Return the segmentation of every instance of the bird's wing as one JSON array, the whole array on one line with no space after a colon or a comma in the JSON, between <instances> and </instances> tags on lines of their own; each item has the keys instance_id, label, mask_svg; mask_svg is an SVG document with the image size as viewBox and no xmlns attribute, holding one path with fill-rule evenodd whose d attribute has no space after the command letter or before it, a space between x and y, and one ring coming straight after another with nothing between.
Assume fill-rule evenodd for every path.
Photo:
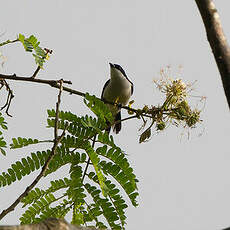
<instances>
[{"instance_id":1,"label":"bird's wing","mask_svg":"<svg viewBox=\"0 0 230 230\"><path fill-rule=\"evenodd\" d=\"M131 96L133 94L134 88L132 81L131 83L130 81L131 85Z\"/></svg>"},{"instance_id":2,"label":"bird's wing","mask_svg":"<svg viewBox=\"0 0 230 230\"><path fill-rule=\"evenodd\" d=\"M107 80L107 81L104 86L102 92L101 97L102 101L104 98L103 97L104 91L107 85L109 84L110 80L111 79Z\"/></svg>"},{"instance_id":3,"label":"bird's wing","mask_svg":"<svg viewBox=\"0 0 230 230\"><path fill-rule=\"evenodd\" d=\"M128 80L131 85L131 96L133 94L133 90L134 90L133 84L125 74L125 78L127 79L127 82Z\"/></svg>"}]
</instances>

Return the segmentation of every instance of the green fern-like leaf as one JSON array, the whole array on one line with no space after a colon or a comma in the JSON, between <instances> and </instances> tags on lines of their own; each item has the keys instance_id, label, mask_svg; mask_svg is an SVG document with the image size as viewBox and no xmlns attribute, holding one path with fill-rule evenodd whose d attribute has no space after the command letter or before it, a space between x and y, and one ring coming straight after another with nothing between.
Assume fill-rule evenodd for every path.
<instances>
[{"instance_id":1,"label":"green fern-like leaf","mask_svg":"<svg viewBox=\"0 0 230 230\"><path fill-rule=\"evenodd\" d=\"M40 214L42 210L47 209L50 205L51 204L57 200L52 193L48 194L47 194L40 199L33 203L25 212L20 218L21 224L25 224L36 223L37 221L37 220L36 216Z\"/></svg>"},{"instance_id":2,"label":"green fern-like leaf","mask_svg":"<svg viewBox=\"0 0 230 230\"><path fill-rule=\"evenodd\" d=\"M10 148L12 149L21 148L32 144L36 144L40 142L36 139L26 138L17 137L19 138L12 138L12 143L10 144Z\"/></svg>"},{"instance_id":3,"label":"green fern-like leaf","mask_svg":"<svg viewBox=\"0 0 230 230\"><path fill-rule=\"evenodd\" d=\"M133 194L134 194L138 193L134 191L137 189L133 185L129 180L127 175L121 170L120 170L119 166L116 165L111 162L101 161L100 164L101 168L105 174L110 174L122 187L130 199L133 205L136 206L137 206L137 203L135 199L133 199Z\"/></svg>"},{"instance_id":4,"label":"green fern-like leaf","mask_svg":"<svg viewBox=\"0 0 230 230\"><path fill-rule=\"evenodd\" d=\"M77 120L78 118L79 117L74 114L70 112L63 111L59 111L59 119L68 121L73 122ZM57 117L56 116L56 111L53 109L49 110L47 110L48 116L48 117L53 118Z\"/></svg>"},{"instance_id":5,"label":"green fern-like leaf","mask_svg":"<svg viewBox=\"0 0 230 230\"><path fill-rule=\"evenodd\" d=\"M70 163L73 159L74 155L69 149L64 147L65 146L61 146L56 149L56 153L51 161L47 170L45 174L45 177L53 172L54 172L61 167L65 165Z\"/></svg>"},{"instance_id":6,"label":"green fern-like leaf","mask_svg":"<svg viewBox=\"0 0 230 230\"><path fill-rule=\"evenodd\" d=\"M4 148L7 148L7 144L5 140L4 141L4 137L0 137L0 151L5 157L6 154L6 150L5 152ZM1 136L1 131L0 134Z\"/></svg>"},{"instance_id":7,"label":"green fern-like leaf","mask_svg":"<svg viewBox=\"0 0 230 230\"><path fill-rule=\"evenodd\" d=\"M6 155L6 151L3 149L7 147L7 145L6 141L5 141L3 136L1 135L3 134L1 130L0 133L0 151L4 156ZM7 124L3 116L2 117L2 113L0 113L0 126L3 130L7 130L8 128L7 129Z\"/></svg>"},{"instance_id":8,"label":"green fern-like leaf","mask_svg":"<svg viewBox=\"0 0 230 230\"><path fill-rule=\"evenodd\" d=\"M101 223L98 218L99 216L103 215L103 212L99 205L94 203L93 201L91 204L87 204L87 211L85 208L84 211L82 207L81 206L81 211L83 214L83 220L85 224L88 222L96 221L95 222L97 227L101 226L102 229L106 228L105 224L104 226L103 224L103 228L101 224Z\"/></svg>"},{"instance_id":9,"label":"green fern-like leaf","mask_svg":"<svg viewBox=\"0 0 230 230\"><path fill-rule=\"evenodd\" d=\"M64 179L60 179L52 181L49 183L51 184L49 188L45 190L44 190L37 188L33 189L35 190L30 191L28 195L24 198L23 198L21 202L23 203L23 207L24 207L38 200L42 197L51 193L53 193L61 189L66 188L68 187L70 183L70 179L66 178L62 178Z\"/></svg>"},{"instance_id":10,"label":"green fern-like leaf","mask_svg":"<svg viewBox=\"0 0 230 230\"><path fill-rule=\"evenodd\" d=\"M58 218L64 218L66 214L70 211L73 205L72 201L64 199L60 204L53 208L49 207L45 208L46 209L41 210L41 215L37 218L37 222L40 222L46 219L51 217Z\"/></svg>"},{"instance_id":11,"label":"green fern-like leaf","mask_svg":"<svg viewBox=\"0 0 230 230\"><path fill-rule=\"evenodd\" d=\"M108 181L107 177L105 182L108 188L109 188L108 199L110 199L111 202L119 218L122 227L123 226L125 225L126 216L125 215L125 211L124 211L128 206L125 201L122 197L120 193L121 192L119 188L109 180ZM88 178L98 184L98 179L95 173L94 172L90 172L88 175ZM100 193L100 189L99 191L98 189L93 192L94 195L99 195Z\"/></svg>"},{"instance_id":12,"label":"green fern-like leaf","mask_svg":"<svg viewBox=\"0 0 230 230\"><path fill-rule=\"evenodd\" d=\"M44 164L49 154L51 153L50 150L46 150L48 151L41 151L43 152L38 151L35 153L31 153L31 156L26 158L22 158L21 161L16 161L13 165L12 163L11 168L9 168L7 172L2 172L2 174L0 174L0 187L2 187L8 185L9 185L17 180L21 180L24 176L28 175L32 172L42 167Z\"/></svg>"},{"instance_id":13,"label":"green fern-like leaf","mask_svg":"<svg viewBox=\"0 0 230 230\"><path fill-rule=\"evenodd\" d=\"M86 149L86 151L92 163L98 178L99 183L102 190L102 194L106 197L108 193L108 188L105 183L105 178L99 166L99 164L100 160L98 156L94 150L89 144Z\"/></svg>"},{"instance_id":14,"label":"green fern-like leaf","mask_svg":"<svg viewBox=\"0 0 230 230\"><path fill-rule=\"evenodd\" d=\"M76 137L83 139L88 139L92 138L96 133L102 134L101 130L104 130L106 126L104 120L93 118L91 116L79 117L69 112L66 112L60 111L59 116L60 120L57 126L61 129L66 129L68 132ZM55 125L55 119L56 115L55 110L48 110L48 114L49 118L47 119L48 127L54 127Z\"/></svg>"},{"instance_id":15,"label":"green fern-like leaf","mask_svg":"<svg viewBox=\"0 0 230 230\"><path fill-rule=\"evenodd\" d=\"M120 225L115 222L119 220L119 216L117 214L115 209L109 199L105 198L101 198L100 195L101 191L96 188L98 187L93 186L88 183L86 183L85 186L86 189L93 199L95 204L97 204L97 208L99 206L103 212L103 214L105 217L108 223L112 229L121 229Z\"/></svg>"},{"instance_id":16,"label":"green fern-like leaf","mask_svg":"<svg viewBox=\"0 0 230 230\"><path fill-rule=\"evenodd\" d=\"M2 129L7 130L7 128L8 130L7 123L2 115L2 113L0 113L0 125Z\"/></svg>"},{"instance_id":17,"label":"green fern-like leaf","mask_svg":"<svg viewBox=\"0 0 230 230\"><path fill-rule=\"evenodd\" d=\"M104 102L99 99L93 95L93 96L86 93L85 97L84 102L98 118L102 119L100 120L109 121L111 124L114 120L112 114L109 109L104 103Z\"/></svg>"},{"instance_id":18,"label":"green fern-like leaf","mask_svg":"<svg viewBox=\"0 0 230 230\"><path fill-rule=\"evenodd\" d=\"M63 147L64 146L66 148L84 148L84 145L88 143L88 141L84 141L82 137L84 137L84 134L82 134L80 138L77 138L74 136L67 135L65 138L63 138L61 143Z\"/></svg>"},{"instance_id":19,"label":"green fern-like leaf","mask_svg":"<svg viewBox=\"0 0 230 230\"><path fill-rule=\"evenodd\" d=\"M76 204L74 207L72 219L71 224L77 225L79 226L84 224L84 215L81 209L82 205L80 204L76 206Z\"/></svg>"},{"instance_id":20,"label":"green fern-like leaf","mask_svg":"<svg viewBox=\"0 0 230 230\"><path fill-rule=\"evenodd\" d=\"M71 177L69 189L68 188L67 192L69 199L72 199L76 206L77 205L84 204L85 202L84 198L87 196L84 194L84 190L82 182L82 169L80 166L76 165L71 165L70 172L70 177Z\"/></svg>"},{"instance_id":21,"label":"green fern-like leaf","mask_svg":"<svg viewBox=\"0 0 230 230\"><path fill-rule=\"evenodd\" d=\"M40 42L38 42L36 37L33 35L32 34L29 38L25 38L25 36L21 34L18 35L18 40L22 43L24 47L27 52L35 52L32 55L34 56L36 64L40 66L42 68L45 61L46 56L46 52L40 47L39 46Z\"/></svg>"},{"instance_id":22,"label":"green fern-like leaf","mask_svg":"<svg viewBox=\"0 0 230 230\"><path fill-rule=\"evenodd\" d=\"M137 206L136 198L138 194L139 193L135 192L137 188L136 182L137 180L132 168L130 166L127 159L126 159L125 155L121 150L121 149L117 147L108 149L106 145L102 146L104 147L98 147L96 151L97 153L98 154L112 161L113 162L100 161L100 165L104 172L109 174L113 176L117 181L122 186L126 193L129 197L131 201L134 206Z\"/></svg>"},{"instance_id":23,"label":"green fern-like leaf","mask_svg":"<svg viewBox=\"0 0 230 230\"><path fill-rule=\"evenodd\" d=\"M137 180L129 163L124 153L115 143L112 137L103 131L106 127L106 121L108 121L110 115L106 113L107 106L97 98L87 95L85 102L96 114L97 118L89 116L78 117L70 112L60 111L59 116L58 128L68 131L59 144L44 176L46 176L56 171L65 165L70 165L70 178L64 178L53 180L47 189L34 188L22 201L23 207L27 207L27 209L20 219L22 223L36 223L49 217L64 218L67 213L71 210L73 211L72 223L83 225L87 225L95 223L97 227L104 228L109 227L112 229L124 229L126 219L125 212L127 205L123 197L124 191L135 207L137 205L136 198L138 194L136 184ZM14 163L7 171L0 174L0 187L8 185L41 168L44 164L51 152L51 149L46 151L38 151ZM15 138L10 146L13 148L20 148L32 144L40 143L37 139ZM56 115L55 110L48 110L48 127L54 128ZM82 176L87 162L87 157L91 160L87 173ZM104 145L94 148L92 142L95 138L96 144ZM35 40L30 42L38 45ZM105 217L106 223L101 222Z\"/></svg>"},{"instance_id":24,"label":"green fern-like leaf","mask_svg":"<svg viewBox=\"0 0 230 230\"><path fill-rule=\"evenodd\" d=\"M100 143L108 145L112 147L116 147L115 142L114 144L113 136L108 134L109 133L105 132L103 133L99 133L98 136L98 140Z\"/></svg>"},{"instance_id":25,"label":"green fern-like leaf","mask_svg":"<svg viewBox=\"0 0 230 230\"><path fill-rule=\"evenodd\" d=\"M126 225L125 219L126 221L125 211L124 211L128 206L125 201L119 193L120 191L116 186L116 185L111 182L112 181L106 180L106 184L109 189L109 197L118 215L122 226L124 227L125 223Z\"/></svg>"}]
</instances>

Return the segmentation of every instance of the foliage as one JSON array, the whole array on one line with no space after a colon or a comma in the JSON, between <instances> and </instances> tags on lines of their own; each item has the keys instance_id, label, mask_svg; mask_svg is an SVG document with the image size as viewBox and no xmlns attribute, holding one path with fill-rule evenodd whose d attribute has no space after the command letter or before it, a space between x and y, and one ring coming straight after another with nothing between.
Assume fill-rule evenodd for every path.
<instances>
[{"instance_id":1,"label":"foliage","mask_svg":"<svg viewBox=\"0 0 230 230\"><path fill-rule=\"evenodd\" d=\"M4 149L5 148L7 147L7 144L5 140L4 139L2 131L0 129L0 150L3 155L6 155L6 153ZM2 113L0 113L0 125L1 129L5 130L9 129L7 127L7 124L3 116L2 117Z\"/></svg>"},{"instance_id":2,"label":"foliage","mask_svg":"<svg viewBox=\"0 0 230 230\"><path fill-rule=\"evenodd\" d=\"M27 208L20 219L22 224L36 223L49 217L63 218L70 212L72 212L72 223L79 225L93 225L100 228L123 229L126 223L126 219L125 210L128 206L127 199L133 206L137 207L137 183L138 181L129 163L123 150L114 142L113 137L105 131L109 124L114 124L114 119L108 107L99 99L93 95L86 93L84 100L85 105L94 113L94 117L87 115L81 117L69 112L63 111L59 111L57 125L59 130L67 131L56 149L55 155L50 162L46 171L44 177L54 173L59 170L63 170L64 165L69 167L69 174L64 177L52 179L48 188L42 189L37 187L30 191L27 196L22 199L23 208ZM142 109L132 109L131 107L134 101L129 102L127 107L130 115L136 114L132 118L142 118L143 124L140 130L145 129L141 134L139 140L140 144L150 139L153 133L163 131L171 124L190 128L194 128L201 121L200 116L201 110L191 108L188 101L190 86L179 79L174 80L167 78L155 82L160 91L166 96L161 106L149 106L145 105ZM0 188L11 184L36 171L41 169L45 164L52 151L50 148L46 150L38 150L29 154L20 160L15 162L4 172L0 173ZM40 43L34 35L27 37L19 33L17 40L10 40L0 43L1 46L17 42L20 42L24 47L25 51L32 53L39 70L43 65L48 56L49 51L40 47ZM53 140L41 141L37 139L18 137L11 140L10 149L17 149L44 142L54 142ZM47 128L53 129L55 126L56 113L54 109L48 110ZM0 130L0 151L5 155L6 144ZM0 112L0 128L7 129L6 123ZM149 121L151 123L145 128Z\"/></svg>"},{"instance_id":3,"label":"foliage","mask_svg":"<svg viewBox=\"0 0 230 230\"><path fill-rule=\"evenodd\" d=\"M70 112L59 111L59 117L58 128L61 130L66 129L67 132L57 149L55 156L50 163L45 175L46 176L53 173L67 165L69 166L69 176L55 179L50 181L50 186L45 189L36 188L30 192L22 201L24 208L27 208L20 219L21 224L36 223L48 217L53 217L62 218L72 210L72 223L80 225L95 225L102 228L123 229L126 222L125 210L128 206L126 196L131 201L132 205L137 206L137 180L125 154L115 143L113 139L108 133L103 131L106 127L106 121L113 118L108 110L106 105L94 96L87 94L83 101L98 117L92 117L87 115L80 117ZM49 150L33 152L20 160L12 164L7 171L0 174L0 187L7 186L37 170L41 169L52 150L48 149ZM12 138L11 149L22 148L28 145L40 143L37 139ZM54 128L56 115L55 110L48 110L47 128ZM88 159L90 159L90 164L87 171L85 171Z\"/></svg>"},{"instance_id":4,"label":"foliage","mask_svg":"<svg viewBox=\"0 0 230 230\"><path fill-rule=\"evenodd\" d=\"M31 144L37 144L39 141L37 139L25 138L17 137L19 138L12 138L12 144L10 144L11 149L19 148L30 145Z\"/></svg>"},{"instance_id":5,"label":"foliage","mask_svg":"<svg viewBox=\"0 0 230 230\"><path fill-rule=\"evenodd\" d=\"M26 38L25 35L21 34L19 34L16 40L8 40L4 42L0 43L0 47L5 45L17 42L21 42L26 52L31 52L34 58L37 65L42 68L45 61L49 57L46 51L39 46L40 44L40 43L37 38L33 35L30 35L30 36Z\"/></svg>"},{"instance_id":6,"label":"foliage","mask_svg":"<svg viewBox=\"0 0 230 230\"><path fill-rule=\"evenodd\" d=\"M46 55L47 55L45 51L39 46L40 42L38 42L37 38L33 35L27 38L25 38L25 36L21 34L18 35L18 40L22 43L25 49L25 51L29 52L33 52L32 54L35 59L36 64L40 66L42 68L45 61Z\"/></svg>"}]
</instances>

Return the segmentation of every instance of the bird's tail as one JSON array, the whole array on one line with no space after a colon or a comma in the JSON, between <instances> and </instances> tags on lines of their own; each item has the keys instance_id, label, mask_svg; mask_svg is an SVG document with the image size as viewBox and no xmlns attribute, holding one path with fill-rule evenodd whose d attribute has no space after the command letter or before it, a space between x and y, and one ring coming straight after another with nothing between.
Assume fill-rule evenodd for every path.
<instances>
[{"instance_id":1,"label":"bird's tail","mask_svg":"<svg viewBox=\"0 0 230 230\"><path fill-rule=\"evenodd\" d=\"M110 122L107 121L106 124L107 124L107 128L104 130L109 134L111 130L111 126Z\"/></svg>"},{"instance_id":2,"label":"bird's tail","mask_svg":"<svg viewBox=\"0 0 230 230\"><path fill-rule=\"evenodd\" d=\"M115 120L113 120L117 123L114 125L113 126L113 131L117 134L120 132L121 128L121 121L120 123L121 117L121 112L118 112L115 117ZM107 128L104 130L109 134L111 130L111 126L110 122L107 121L106 124L107 124ZM118 121L120 122L117 122Z\"/></svg>"},{"instance_id":3,"label":"bird's tail","mask_svg":"<svg viewBox=\"0 0 230 230\"><path fill-rule=\"evenodd\" d=\"M121 118L121 111L120 111L116 114L115 118L115 122L120 121L113 126L113 131L117 134L120 132L121 128L121 120L120 122Z\"/></svg>"}]
</instances>

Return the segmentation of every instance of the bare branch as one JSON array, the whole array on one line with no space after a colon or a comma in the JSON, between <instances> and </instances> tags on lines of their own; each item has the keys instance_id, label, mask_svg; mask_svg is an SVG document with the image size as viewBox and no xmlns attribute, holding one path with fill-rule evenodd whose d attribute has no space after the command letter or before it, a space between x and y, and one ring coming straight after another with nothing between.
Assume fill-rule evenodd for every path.
<instances>
[{"instance_id":1,"label":"bare branch","mask_svg":"<svg viewBox=\"0 0 230 230\"><path fill-rule=\"evenodd\" d=\"M195 0L198 7L204 23L207 35L207 38L209 42L213 52L221 77L225 93L228 102L229 108L230 106L230 48L228 44L222 28L219 15L213 1L211 0Z\"/></svg>"},{"instance_id":2,"label":"bare branch","mask_svg":"<svg viewBox=\"0 0 230 230\"><path fill-rule=\"evenodd\" d=\"M30 77L25 77L17 76L16 74L10 75L8 75L0 74L0 78L2 79L6 79L19 81L23 81L34 82L38 83L47 84L51 86L52 86L58 83L60 81L58 80L52 80L38 79L34 79ZM72 84L72 82L67 80L63 80L63 83L68 84ZM59 86L58 88L60 88Z\"/></svg>"},{"instance_id":3,"label":"bare branch","mask_svg":"<svg viewBox=\"0 0 230 230\"><path fill-rule=\"evenodd\" d=\"M22 81L33 82L37 83L50 85L52 87L60 89L60 85L58 80L52 80L38 79L29 77L25 77L17 76L16 74L10 75L8 75L0 74L0 78L5 79L13 80L18 81ZM71 89L72 88L63 87L63 91L66 91L72 94L75 94L84 97L85 95L86 94L79 91ZM67 80L63 80L63 83L66 84L72 84L72 82Z\"/></svg>"},{"instance_id":4,"label":"bare branch","mask_svg":"<svg viewBox=\"0 0 230 230\"><path fill-rule=\"evenodd\" d=\"M5 105L1 107L1 111L2 110L6 107L7 107L6 112L7 115L11 117L13 116L11 115L10 115L8 111L9 111L9 108L11 104L11 100L12 100L14 96L13 92L10 88L9 84L7 83L5 79L0 79L0 83L1 85L0 89L4 86L5 86L7 91L8 91L7 99Z\"/></svg>"},{"instance_id":5,"label":"bare branch","mask_svg":"<svg viewBox=\"0 0 230 230\"><path fill-rule=\"evenodd\" d=\"M13 80L18 81L24 81L33 82L37 83L50 85L52 87L60 89L60 87L59 80L53 80L37 79L29 77L25 77L17 76L16 74L10 75L8 75L0 74L0 78L5 79ZM63 86L63 91L69 92L69 93L77 95L84 97L85 97L85 93L79 91L66 87ZM138 110L131 108L127 106L120 106L120 107L133 112L138 112ZM72 84L72 82L67 80L63 80L63 83L68 84ZM102 100L106 103L110 104L115 105L115 103L104 100Z\"/></svg>"}]
</instances>

